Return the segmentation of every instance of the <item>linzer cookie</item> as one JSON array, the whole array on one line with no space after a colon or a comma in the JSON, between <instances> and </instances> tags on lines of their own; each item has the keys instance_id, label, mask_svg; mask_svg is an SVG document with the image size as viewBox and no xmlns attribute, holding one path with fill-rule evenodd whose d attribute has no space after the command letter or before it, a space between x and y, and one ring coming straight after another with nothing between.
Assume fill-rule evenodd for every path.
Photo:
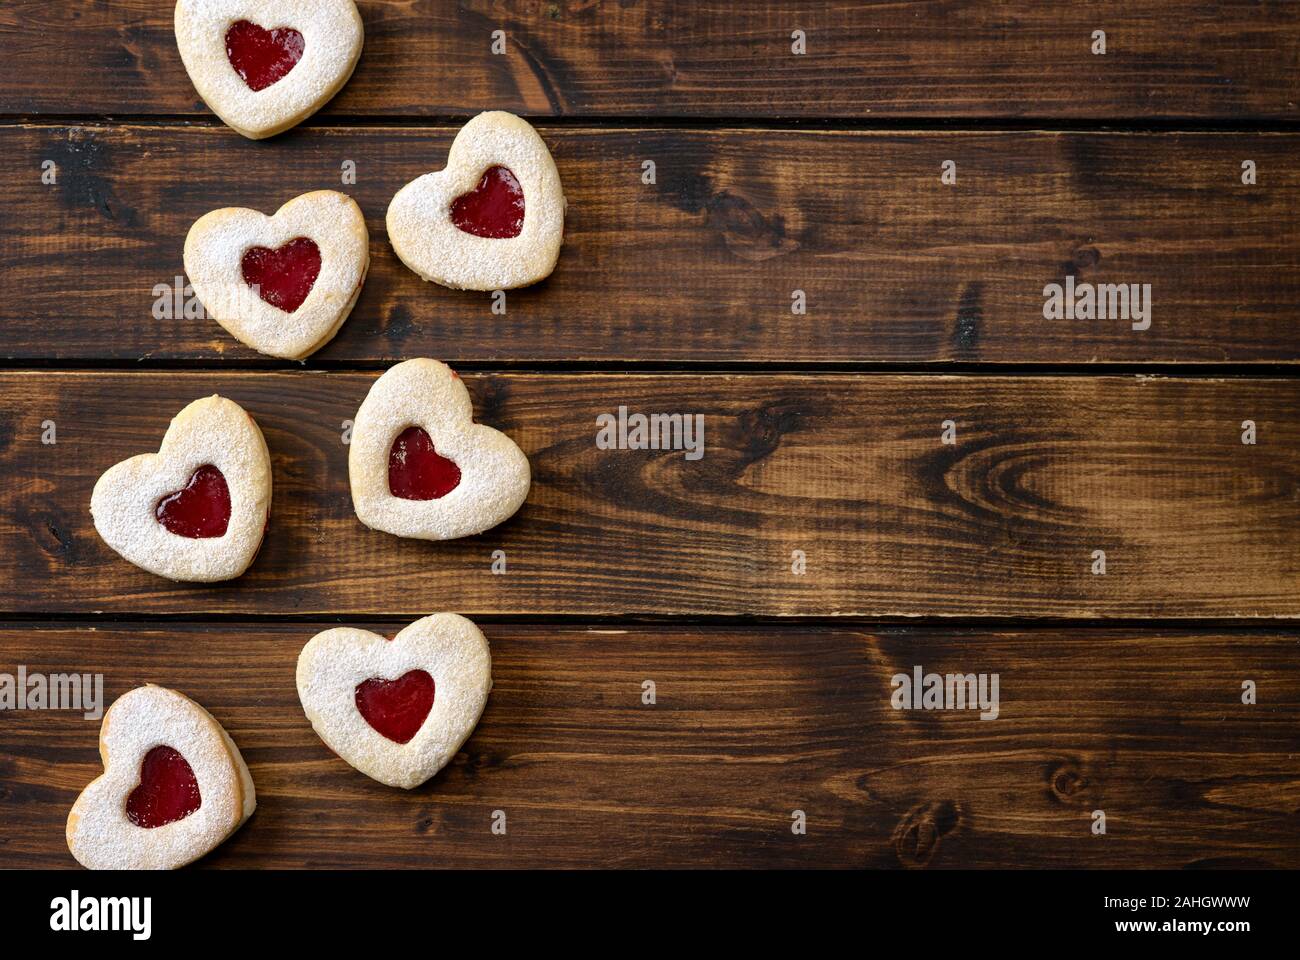
<instances>
[{"instance_id":1,"label":"linzer cookie","mask_svg":"<svg viewBox=\"0 0 1300 960\"><path fill-rule=\"evenodd\" d=\"M199 859L231 836L253 813L257 803L253 781L236 745L217 721L206 710L178 692L148 684L121 696L104 716L100 734L100 753L105 771L82 791L67 818L66 835L69 850L82 865L92 869L174 869Z\"/></svg>"},{"instance_id":2,"label":"linzer cookie","mask_svg":"<svg viewBox=\"0 0 1300 960\"><path fill-rule=\"evenodd\" d=\"M179 0L174 11L175 32L181 59L200 97L227 125L248 138L259 139L282 132L314 113L337 93L351 76L362 50L363 24L353 0Z\"/></svg>"},{"instance_id":3,"label":"linzer cookie","mask_svg":"<svg viewBox=\"0 0 1300 960\"><path fill-rule=\"evenodd\" d=\"M391 368L374 383L355 417L349 453L349 475L356 516L368 527L399 536L430 540L445 540L477 534L511 517L527 498L531 477L527 457L509 437L497 430L474 422L471 400L463 382L448 366L430 359L410 359Z\"/></svg>"},{"instance_id":4,"label":"linzer cookie","mask_svg":"<svg viewBox=\"0 0 1300 960\"><path fill-rule=\"evenodd\" d=\"M405 186L392 199L387 214L387 230L397 256L422 278L451 288L488 291L526 286L546 278L555 267L563 237L565 202L559 175L545 142L525 120L505 112L483 112L461 128L451 147L445 169L419 177Z\"/></svg>"},{"instance_id":5,"label":"linzer cookie","mask_svg":"<svg viewBox=\"0 0 1300 960\"><path fill-rule=\"evenodd\" d=\"M111 467L98 479L91 497L91 511L95 527L104 542L125 559L147 571L177 581L205 582L231 579L245 572L259 549L269 518L272 482L270 457L262 433L251 417L235 402L216 395L189 403L171 422L157 454L140 454Z\"/></svg>"},{"instance_id":6,"label":"linzer cookie","mask_svg":"<svg viewBox=\"0 0 1300 960\"><path fill-rule=\"evenodd\" d=\"M368 235L362 211L352 199L335 191L315 191L289 200L272 217L247 208L223 208L204 215L190 229L184 248L184 268L206 313L241 342L262 353L279 358L302 359L329 343L340 329L359 297L369 266Z\"/></svg>"},{"instance_id":7,"label":"linzer cookie","mask_svg":"<svg viewBox=\"0 0 1300 960\"><path fill-rule=\"evenodd\" d=\"M333 628L316 635L302 650L297 665L297 687L306 715L325 744L347 763L383 784L410 789L427 781L452 759L474 729L484 709L492 684L489 642L472 622L455 614L443 613L423 618L405 627L390 641L378 634L354 628Z\"/></svg>"}]
</instances>

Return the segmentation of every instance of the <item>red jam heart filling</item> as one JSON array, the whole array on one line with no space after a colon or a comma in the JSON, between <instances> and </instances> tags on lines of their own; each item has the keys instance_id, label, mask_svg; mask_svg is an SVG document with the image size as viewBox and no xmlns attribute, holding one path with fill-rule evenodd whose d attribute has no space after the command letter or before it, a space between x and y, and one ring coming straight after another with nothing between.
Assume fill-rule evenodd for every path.
<instances>
[{"instance_id":1,"label":"red jam heart filling","mask_svg":"<svg viewBox=\"0 0 1300 960\"><path fill-rule=\"evenodd\" d=\"M155 516L173 534L195 539L218 537L225 535L231 513L231 501L227 484L220 470L211 464L200 467L194 474L184 489L164 496L156 505Z\"/></svg>"},{"instance_id":2,"label":"red jam heart filling","mask_svg":"<svg viewBox=\"0 0 1300 960\"><path fill-rule=\"evenodd\" d=\"M461 471L455 462L437 453L427 432L419 427L413 426L405 429L395 440L390 450L389 469L389 488L393 496L410 500L432 500L445 496L460 484Z\"/></svg>"},{"instance_id":3,"label":"red jam heart filling","mask_svg":"<svg viewBox=\"0 0 1300 960\"><path fill-rule=\"evenodd\" d=\"M370 679L358 685L355 692L355 701L358 710L366 721L384 737L400 744L408 743L417 733L431 710L434 701L435 687L433 678L424 670L412 670L396 680Z\"/></svg>"},{"instance_id":4,"label":"red jam heart filling","mask_svg":"<svg viewBox=\"0 0 1300 960\"><path fill-rule=\"evenodd\" d=\"M476 236L499 239L516 237L520 234L524 220L525 204L523 191L515 175L507 167L496 165L487 170L474 190L457 198L451 206L451 220L461 230Z\"/></svg>"},{"instance_id":5,"label":"red jam heart filling","mask_svg":"<svg viewBox=\"0 0 1300 960\"><path fill-rule=\"evenodd\" d=\"M127 797L126 813L132 823L142 828L151 829L181 820L198 810L202 802L196 778L190 765L179 752L168 746L156 746L147 753L142 763L140 783Z\"/></svg>"},{"instance_id":6,"label":"red jam heart filling","mask_svg":"<svg viewBox=\"0 0 1300 960\"><path fill-rule=\"evenodd\" d=\"M292 313L305 301L321 270L321 255L317 244L309 238L297 237L279 248L252 247L243 255L241 267L244 280L257 291L262 300L287 313Z\"/></svg>"},{"instance_id":7,"label":"red jam heart filling","mask_svg":"<svg viewBox=\"0 0 1300 960\"><path fill-rule=\"evenodd\" d=\"M269 30L247 20L239 20L229 28L225 37L226 51L229 62L246 84L254 91L260 91L276 83L290 72L302 58L305 48L304 36L296 30L285 27Z\"/></svg>"}]
</instances>

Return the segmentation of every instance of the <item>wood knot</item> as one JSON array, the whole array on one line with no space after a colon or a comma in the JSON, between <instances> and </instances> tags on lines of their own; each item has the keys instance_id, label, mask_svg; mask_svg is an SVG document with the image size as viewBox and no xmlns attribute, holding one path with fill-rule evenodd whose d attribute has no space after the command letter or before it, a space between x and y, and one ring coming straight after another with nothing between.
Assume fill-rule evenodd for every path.
<instances>
[{"instance_id":1,"label":"wood knot","mask_svg":"<svg viewBox=\"0 0 1300 960\"><path fill-rule=\"evenodd\" d=\"M1090 246L1081 246L1074 251L1072 261L1075 268L1080 270L1095 267L1101 258L1100 252L1096 247Z\"/></svg>"},{"instance_id":2,"label":"wood knot","mask_svg":"<svg viewBox=\"0 0 1300 960\"><path fill-rule=\"evenodd\" d=\"M78 562L77 545L72 533L63 526L59 517L47 516L44 520L44 525L50 537L54 542L52 547L47 547L47 553L60 559L70 565L74 565Z\"/></svg>"},{"instance_id":3,"label":"wood knot","mask_svg":"<svg viewBox=\"0 0 1300 960\"><path fill-rule=\"evenodd\" d=\"M1063 802L1075 802L1079 796L1090 786L1090 782L1073 761L1067 761L1048 768L1048 779L1050 791L1057 800Z\"/></svg>"},{"instance_id":4,"label":"wood knot","mask_svg":"<svg viewBox=\"0 0 1300 960\"><path fill-rule=\"evenodd\" d=\"M759 262L796 251L800 246L798 240L787 235L784 218L777 214L766 216L746 198L724 191L711 198L708 207L708 223L721 234L729 250L739 258L753 262Z\"/></svg>"},{"instance_id":5,"label":"wood knot","mask_svg":"<svg viewBox=\"0 0 1300 960\"><path fill-rule=\"evenodd\" d=\"M916 805L900 821L893 833L893 841L897 858L903 866L910 868L926 867L937 855L942 838L956 829L960 820L960 811L954 802L945 800Z\"/></svg>"},{"instance_id":6,"label":"wood knot","mask_svg":"<svg viewBox=\"0 0 1300 960\"><path fill-rule=\"evenodd\" d=\"M736 420L740 436L737 443L741 455L736 469L740 470L776 452L785 434L798 430L805 415L800 406L792 401L779 400L765 405L760 408L741 413Z\"/></svg>"}]
</instances>

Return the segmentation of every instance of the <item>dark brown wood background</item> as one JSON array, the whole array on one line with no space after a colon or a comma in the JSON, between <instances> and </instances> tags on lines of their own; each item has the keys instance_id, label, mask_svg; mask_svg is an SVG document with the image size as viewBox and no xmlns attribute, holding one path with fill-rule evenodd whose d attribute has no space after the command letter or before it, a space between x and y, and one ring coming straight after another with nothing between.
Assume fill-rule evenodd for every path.
<instances>
[{"instance_id":1,"label":"dark brown wood background","mask_svg":"<svg viewBox=\"0 0 1300 960\"><path fill-rule=\"evenodd\" d=\"M1300 866L1300 195L1300 5L1280 2L920 0L887 4L668 2L449 3L361 1L367 44L355 77L332 104L301 128L257 144L229 132L199 103L175 53L170 3L13 1L0 8L0 243L0 671L104 673L108 700L146 681L174 686L208 706L243 749L258 787L259 811L204 867L620 866L1053 867ZM304 719L292 682L297 651L320 628L342 622L391 634L413 618L445 608L473 616L493 642L495 688L479 728L444 773L412 793L382 788L331 755ZM372 271L357 308L334 343L302 365L261 358L208 321L155 316L156 287L173 284L189 223L216 206L274 207L318 188L344 189L362 204L371 229ZM530 456L536 481L521 513L486 535L442 545L404 541L362 528L350 508L342 427L383 368L409 356L436 356L462 369L480 419L510 432ZM98 541L87 510L94 479L113 462L154 448L178 408L213 391L239 401L263 426L275 465L274 517L262 554L241 580L211 587L174 585L130 567ZM552 149L570 202L563 256L548 282L509 294L504 317L483 296L426 285L396 261L383 230L385 204L405 181L440 166L458 125L481 109L509 109L533 119ZM0 867L75 866L62 841L67 808L98 769L97 724L74 713L0 712ZM891 675L925 670L1000 674L1001 717L890 709ZM706 454L597 450L595 417L618 409L704 414ZM1043 320L1043 287L1065 278L1153 285L1153 322ZM807 31L808 54L790 54L792 30ZM1095 29L1107 31L1107 55L1089 53ZM507 812L507 836L490 833L494 810ZM957 184L939 183L943 161L957 162ZM792 811L807 813L807 835L791 834ZM508 33L506 55L488 49L495 29ZM806 292L807 315L790 313L793 290ZM1092 834L1092 811L1106 811L1107 835ZM957 444L940 444L943 421L957 424Z\"/></svg>"}]
</instances>

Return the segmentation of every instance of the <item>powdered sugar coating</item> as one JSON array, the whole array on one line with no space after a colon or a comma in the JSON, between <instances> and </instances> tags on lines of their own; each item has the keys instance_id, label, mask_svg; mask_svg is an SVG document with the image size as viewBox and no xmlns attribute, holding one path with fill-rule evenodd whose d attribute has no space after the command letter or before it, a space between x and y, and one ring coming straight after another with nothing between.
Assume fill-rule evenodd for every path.
<instances>
[{"instance_id":1,"label":"powdered sugar coating","mask_svg":"<svg viewBox=\"0 0 1300 960\"><path fill-rule=\"evenodd\" d=\"M354 628L333 628L316 635L302 650L297 665L297 686L304 710L320 738L345 761L382 784L410 789L426 782L451 760L473 731L483 711L492 685L490 648L482 632L467 618L442 612L409 624L389 642L381 635ZM412 670L426 670L434 680L435 692L433 706L417 734L405 745L389 740L371 727L356 707L355 690L366 679L397 679Z\"/></svg>"},{"instance_id":2,"label":"powdered sugar coating","mask_svg":"<svg viewBox=\"0 0 1300 960\"><path fill-rule=\"evenodd\" d=\"M241 342L269 356L300 360L327 344L336 335L358 298L369 266L368 234L361 208L346 194L326 190L307 193L289 200L272 217L247 208L224 208L207 213L193 224L186 238L184 253L185 271L206 312ZM300 236L315 241L321 256L321 269L305 301L291 314L263 301L242 277L242 257L252 247L278 248Z\"/></svg>"},{"instance_id":3,"label":"powdered sugar coating","mask_svg":"<svg viewBox=\"0 0 1300 960\"><path fill-rule=\"evenodd\" d=\"M394 365L375 382L355 416L349 455L349 471L354 508L359 519L368 527L404 537L438 540L474 535L499 524L514 514L526 499L532 478L527 457L508 436L490 427L472 422L472 403L464 383L447 366L435 360L420 358ZM439 454L454 461L461 471L460 484L443 498L431 500L407 500L393 496L389 488L389 454L395 438L410 425L425 429Z\"/></svg>"},{"instance_id":4,"label":"powdered sugar coating","mask_svg":"<svg viewBox=\"0 0 1300 960\"><path fill-rule=\"evenodd\" d=\"M91 510L96 529L105 543L130 562L150 572L173 580L193 582L221 581L241 575L251 563L261 543L269 514L272 484L271 463L263 435L251 417L235 402L216 395L189 403L171 422L157 454L142 454L114 465L99 478L92 493ZM225 535L195 540L172 533L156 519L155 510L160 498L184 488L199 466L214 465L225 477L232 508Z\"/></svg>"},{"instance_id":5,"label":"powdered sugar coating","mask_svg":"<svg viewBox=\"0 0 1300 960\"><path fill-rule=\"evenodd\" d=\"M225 123L246 137L257 140L282 132L314 113L337 93L351 76L361 53L364 27L353 0L179 0L175 8L174 25L180 55L194 86L204 101ZM252 91L228 60L225 37L230 26L243 19L269 30L290 26L304 36L303 56L286 76L261 91Z\"/></svg>"},{"instance_id":6,"label":"powdered sugar coating","mask_svg":"<svg viewBox=\"0 0 1300 960\"><path fill-rule=\"evenodd\" d=\"M100 752L105 772L84 789L69 814L65 836L71 853L84 866L91 869L174 869L196 860L223 842L251 816L257 806L253 781L239 751L220 724L198 704L175 691L148 684L121 696L104 716L100 736ZM156 746L168 746L178 751L189 764L197 780L201 801L199 808L183 819L150 830L136 825L127 817L126 800L140 782L141 764L146 754Z\"/></svg>"},{"instance_id":7,"label":"powdered sugar coating","mask_svg":"<svg viewBox=\"0 0 1300 960\"><path fill-rule=\"evenodd\" d=\"M566 203L557 169L545 142L525 120L505 112L484 112L473 118L456 135L443 170L422 176L404 186L392 199L386 217L388 235L399 258L423 279L456 289L483 290L510 289L537 283L553 271L562 243ZM521 232L516 237L499 239L472 235L457 228L451 219L450 208L456 198L473 190L487 169L498 164L512 170L524 193L525 212Z\"/></svg>"}]
</instances>

